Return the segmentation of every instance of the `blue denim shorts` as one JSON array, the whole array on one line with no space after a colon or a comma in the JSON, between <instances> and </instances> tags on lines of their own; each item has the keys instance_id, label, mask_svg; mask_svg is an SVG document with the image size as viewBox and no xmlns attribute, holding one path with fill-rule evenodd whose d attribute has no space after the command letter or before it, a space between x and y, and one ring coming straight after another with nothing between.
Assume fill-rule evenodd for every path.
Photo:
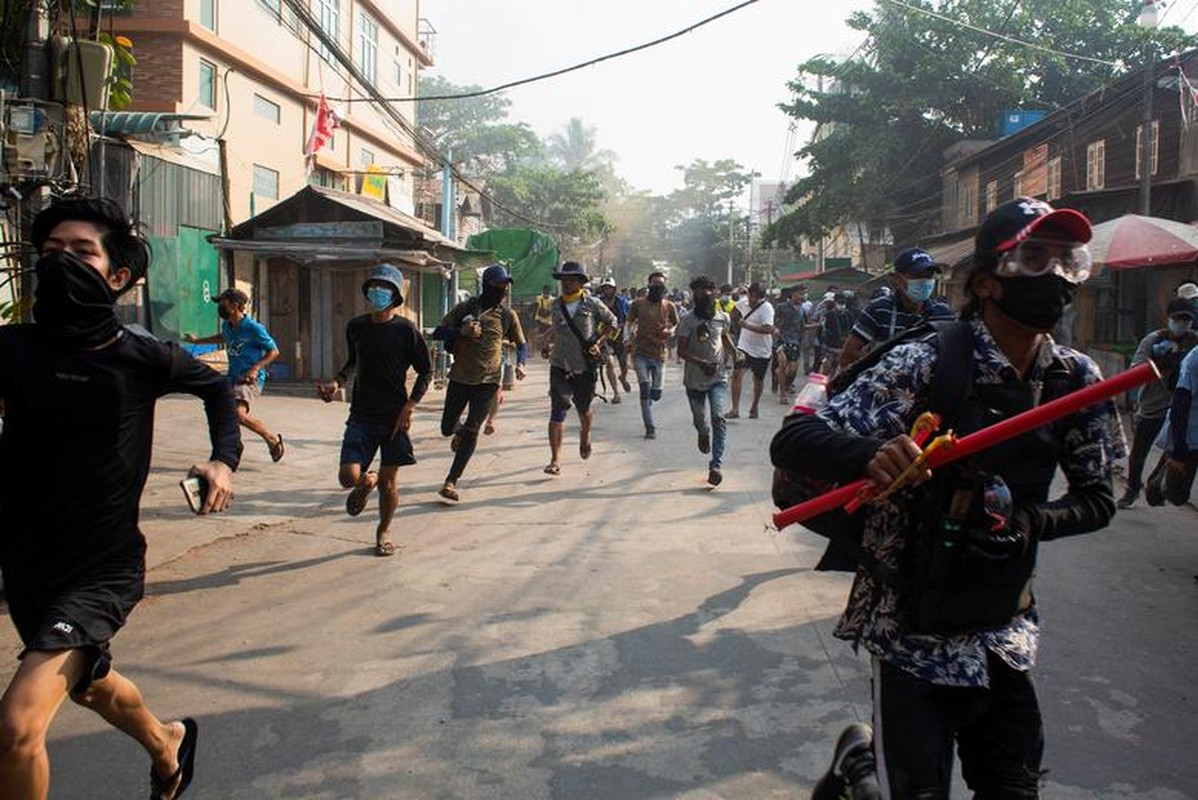
<instances>
[{"instance_id":1,"label":"blue denim shorts","mask_svg":"<svg viewBox=\"0 0 1198 800\"><path fill-rule=\"evenodd\" d=\"M408 466L416 463L412 443L407 433L399 432L392 436L393 426L361 421L351 417L347 422L341 449L340 464L356 463L364 469L369 466L377 453L381 450L381 466Z\"/></svg>"}]
</instances>

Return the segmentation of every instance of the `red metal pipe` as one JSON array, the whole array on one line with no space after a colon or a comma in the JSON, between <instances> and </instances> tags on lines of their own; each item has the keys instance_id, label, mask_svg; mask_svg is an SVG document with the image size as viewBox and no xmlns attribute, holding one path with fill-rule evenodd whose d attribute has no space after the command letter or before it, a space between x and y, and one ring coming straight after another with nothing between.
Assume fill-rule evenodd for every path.
<instances>
[{"instance_id":1,"label":"red metal pipe","mask_svg":"<svg viewBox=\"0 0 1198 800\"><path fill-rule=\"evenodd\" d=\"M940 449L929 455L927 465L933 469L963 458L1031 430L1160 378L1160 373L1153 361L1147 361L1119 374L1066 395L960 438L954 446ZM795 524L844 506L872 485L868 479L860 479L812 499L773 514L774 525L780 530L788 525Z\"/></svg>"}]
</instances>

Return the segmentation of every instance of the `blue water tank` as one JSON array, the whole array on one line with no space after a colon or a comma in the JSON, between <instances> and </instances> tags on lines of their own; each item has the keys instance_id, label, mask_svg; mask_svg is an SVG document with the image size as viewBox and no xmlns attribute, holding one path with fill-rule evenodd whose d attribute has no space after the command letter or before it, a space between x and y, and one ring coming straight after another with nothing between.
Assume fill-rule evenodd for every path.
<instances>
[{"instance_id":1,"label":"blue water tank","mask_svg":"<svg viewBox=\"0 0 1198 800\"><path fill-rule=\"evenodd\" d=\"M1039 110L1007 110L1000 113L999 128L1000 138L1008 136L1034 124L1045 117L1046 112Z\"/></svg>"}]
</instances>

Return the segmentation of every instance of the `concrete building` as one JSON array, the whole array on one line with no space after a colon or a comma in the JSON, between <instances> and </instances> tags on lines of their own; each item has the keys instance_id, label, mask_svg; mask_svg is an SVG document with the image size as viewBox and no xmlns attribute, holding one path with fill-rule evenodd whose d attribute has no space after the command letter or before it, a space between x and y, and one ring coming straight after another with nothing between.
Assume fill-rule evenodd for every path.
<instances>
[{"instance_id":1,"label":"concrete building","mask_svg":"<svg viewBox=\"0 0 1198 800\"><path fill-rule=\"evenodd\" d=\"M415 215L415 189L440 167L415 142L416 102L419 71L433 64L434 30L419 15L419 0L155 0L114 16L114 31L131 39L136 57L133 110L207 116L189 123L191 130L224 142L225 236L212 239L225 255L221 286L233 284L252 295L254 313L274 332L283 355L272 369L277 378L306 379L330 375L342 353L344 322L367 309L358 288L370 268L385 260L403 268L407 281L403 313L426 328L437 321L421 310L442 305L456 249ZM339 120L332 140L309 159L305 151L315 123L322 93ZM398 116L385 112L368 89L398 101L387 104ZM337 44L334 49L321 39L321 31Z\"/></svg>"},{"instance_id":2,"label":"concrete building","mask_svg":"<svg viewBox=\"0 0 1198 800\"><path fill-rule=\"evenodd\" d=\"M356 192L370 164L397 178L390 183L410 206L416 173L425 162L407 131L366 99L366 94L283 0L157 0L115 17L115 30L133 40L136 58L134 110L210 114L209 122L189 127L227 142L228 194L232 223L243 221L311 183ZM314 18L380 92L389 97L415 96L419 69L432 65L431 28L421 26L418 0L304 0ZM308 173L304 153L322 90L343 118L331 144L315 156L315 169ZM409 126L414 126L415 103L395 103Z\"/></svg>"}]
</instances>

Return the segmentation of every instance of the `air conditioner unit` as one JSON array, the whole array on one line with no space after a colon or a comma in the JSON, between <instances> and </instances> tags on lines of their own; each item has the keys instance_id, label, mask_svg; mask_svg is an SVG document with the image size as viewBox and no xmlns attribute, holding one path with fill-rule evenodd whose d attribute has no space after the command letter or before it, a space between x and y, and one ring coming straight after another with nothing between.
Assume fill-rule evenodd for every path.
<instances>
[{"instance_id":1,"label":"air conditioner unit","mask_svg":"<svg viewBox=\"0 0 1198 800\"><path fill-rule=\"evenodd\" d=\"M54 100L67 104L84 105L91 109L106 109L108 100L109 80L113 67L114 56L112 47L104 43L86 40L77 43L69 37L57 36L51 40L51 62L52 96Z\"/></svg>"}]
</instances>

